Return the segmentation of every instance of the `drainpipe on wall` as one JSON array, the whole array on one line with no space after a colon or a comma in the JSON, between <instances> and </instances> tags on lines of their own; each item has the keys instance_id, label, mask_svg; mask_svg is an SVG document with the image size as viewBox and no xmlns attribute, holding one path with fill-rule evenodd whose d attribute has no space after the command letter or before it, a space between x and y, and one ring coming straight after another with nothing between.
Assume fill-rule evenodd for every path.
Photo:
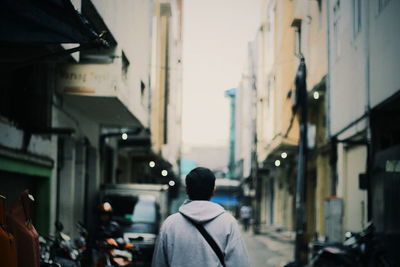
<instances>
[{"instance_id":1,"label":"drainpipe on wall","mask_svg":"<svg viewBox=\"0 0 400 267\"><path fill-rule=\"evenodd\" d=\"M61 171L63 167L64 159L64 140L62 137L58 137L57 144L57 173L56 177L57 181L56 190L56 221L60 221L60 194L61 190L60 186L61 180Z\"/></svg>"},{"instance_id":2,"label":"drainpipe on wall","mask_svg":"<svg viewBox=\"0 0 400 267\"><path fill-rule=\"evenodd\" d=\"M328 69L326 87L326 93L327 97L326 106L327 112L326 110L327 117L326 115L327 121L326 119L327 136L330 141L330 158L331 180L331 195L336 195L337 175L337 142L336 137L332 137L331 130L331 116L330 118L331 112L331 81L332 69L331 62L332 62L330 53L331 49L331 38L330 23L331 19L330 12L330 0L327 0L326 4L327 12L327 47L328 65Z\"/></svg>"},{"instance_id":3,"label":"drainpipe on wall","mask_svg":"<svg viewBox=\"0 0 400 267\"><path fill-rule=\"evenodd\" d=\"M372 194L370 186L371 174L373 162L373 153L374 153L372 145L371 122L371 114L370 91L370 41L369 43L370 37L370 33L369 22L370 14L369 1L367 1L365 10L366 10L365 22L366 27L365 28L366 33L365 34L365 41L366 71L365 69L366 75L366 104L365 111L368 117L366 121L366 128L367 150L366 168L367 186L367 219L368 221L372 219Z\"/></svg>"},{"instance_id":4,"label":"drainpipe on wall","mask_svg":"<svg viewBox=\"0 0 400 267\"><path fill-rule=\"evenodd\" d=\"M326 79L326 95L327 97L325 103L326 101L326 115L327 113L326 119L327 139L331 138L331 128L330 130L331 122L330 113L331 109L330 100L331 94L330 96L331 90L330 92L331 84L331 64L330 51L331 47L330 42L330 0L327 0L326 4L327 14L327 57L328 63L327 67L328 67Z\"/></svg>"},{"instance_id":5,"label":"drainpipe on wall","mask_svg":"<svg viewBox=\"0 0 400 267\"><path fill-rule=\"evenodd\" d=\"M337 191L338 176L337 171L337 139L336 137L332 137L330 140L330 147L331 145L330 152L330 159L331 179L331 195L336 197Z\"/></svg>"},{"instance_id":6,"label":"drainpipe on wall","mask_svg":"<svg viewBox=\"0 0 400 267\"><path fill-rule=\"evenodd\" d=\"M307 137L307 92L306 77L307 75L305 61L304 57L300 57L300 64L296 76L295 84L296 86L296 108L300 116L300 139L298 157L298 163L296 183L296 228L295 251L295 262L301 265L306 263L307 259L307 246L305 233L306 231L306 218L305 195L306 182L307 162L307 150L308 146Z\"/></svg>"}]
</instances>

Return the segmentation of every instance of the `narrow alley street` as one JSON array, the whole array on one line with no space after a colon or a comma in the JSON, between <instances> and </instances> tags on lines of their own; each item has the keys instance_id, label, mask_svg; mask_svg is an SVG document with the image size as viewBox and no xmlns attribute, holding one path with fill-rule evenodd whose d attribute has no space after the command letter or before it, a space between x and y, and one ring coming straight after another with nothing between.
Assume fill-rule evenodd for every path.
<instances>
[{"instance_id":1,"label":"narrow alley street","mask_svg":"<svg viewBox=\"0 0 400 267\"><path fill-rule=\"evenodd\" d=\"M279 240L271 237L265 234L255 235L249 231L247 232L242 232L243 237L247 247L251 266L254 267L273 267L282 266L288 262L292 260L293 250L293 244L289 241Z\"/></svg>"},{"instance_id":2,"label":"narrow alley street","mask_svg":"<svg viewBox=\"0 0 400 267\"><path fill-rule=\"evenodd\" d=\"M244 242L238 242L241 231L252 267L300 266L342 266L395 267L400 266L400 185L400 77L396 71L400 69L400 0L135 0L117 1L95 0L3 0L0 11L0 267L79 266L132 266L153 267L211 267L216 266L249 267Z\"/></svg>"}]
</instances>

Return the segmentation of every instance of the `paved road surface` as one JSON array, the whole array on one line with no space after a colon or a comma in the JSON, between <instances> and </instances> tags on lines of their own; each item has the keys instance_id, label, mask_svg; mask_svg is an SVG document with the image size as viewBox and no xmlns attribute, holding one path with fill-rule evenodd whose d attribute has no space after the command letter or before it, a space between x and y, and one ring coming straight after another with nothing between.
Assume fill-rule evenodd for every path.
<instances>
[{"instance_id":1,"label":"paved road surface","mask_svg":"<svg viewBox=\"0 0 400 267\"><path fill-rule=\"evenodd\" d=\"M248 250L250 261L251 267L269 267L282 266L291 260L293 251L293 245L289 243L275 240L265 235L254 235L249 232L242 234Z\"/></svg>"}]
</instances>

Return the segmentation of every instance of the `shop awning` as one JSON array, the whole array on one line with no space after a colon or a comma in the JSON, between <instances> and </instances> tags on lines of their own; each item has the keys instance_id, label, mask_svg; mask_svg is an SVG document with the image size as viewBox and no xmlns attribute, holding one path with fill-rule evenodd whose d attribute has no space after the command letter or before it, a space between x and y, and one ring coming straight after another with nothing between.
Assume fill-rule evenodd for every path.
<instances>
[{"instance_id":1,"label":"shop awning","mask_svg":"<svg viewBox=\"0 0 400 267\"><path fill-rule=\"evenodd\" d=\"M234 206L239 204L237 197L233 196L225 195L215 195L209 200L211 201L222 205L227 207L230 206Z\"/></svg>"},{"instance_id":2,"label":"shop awning","mask_svg":"<svg viewBox=\"0 0 400 267\"><path fill-rule=\"evenodd\" d=\"M92 29L88 23L75 9L70 0L0 0L0 42L15 43L57 44L66 43L74 43L85 44L93 42L98 39L98 35Z\"/></svg>"},{"instance_id":3,"label":"shop awning","mask_svg":"<svg viewBox=\"0 0 400 267\"><path fill-rule=\"evenodd\" d=\"M50 159L28 154L17 151L15 151L0 147L0 170L5 171L18 173L33 176L50 178L51 176L54 165L54 162Z\"/></svg>"}]
</instances>

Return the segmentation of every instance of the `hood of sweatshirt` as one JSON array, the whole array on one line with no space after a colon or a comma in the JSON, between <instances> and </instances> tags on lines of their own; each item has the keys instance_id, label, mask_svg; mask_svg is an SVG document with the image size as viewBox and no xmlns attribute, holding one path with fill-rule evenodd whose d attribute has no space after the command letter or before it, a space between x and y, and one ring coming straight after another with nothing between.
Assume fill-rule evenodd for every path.
<instances>
[{"instance_id":1,"label":"hood of sweatshirt","mask_svg":"<svg viewBox=\"0 0 400 267\"><path fill-rule=\"evenodd\" d=\"M195 201L190 200L186 200L183 204L179 209L179 212L185 215L193 220L198 223L205 223L211 220L212 220L225 212L224 208L218 204L215 203L210 201L197 200Z\"/></svg>"}]
</instances>

